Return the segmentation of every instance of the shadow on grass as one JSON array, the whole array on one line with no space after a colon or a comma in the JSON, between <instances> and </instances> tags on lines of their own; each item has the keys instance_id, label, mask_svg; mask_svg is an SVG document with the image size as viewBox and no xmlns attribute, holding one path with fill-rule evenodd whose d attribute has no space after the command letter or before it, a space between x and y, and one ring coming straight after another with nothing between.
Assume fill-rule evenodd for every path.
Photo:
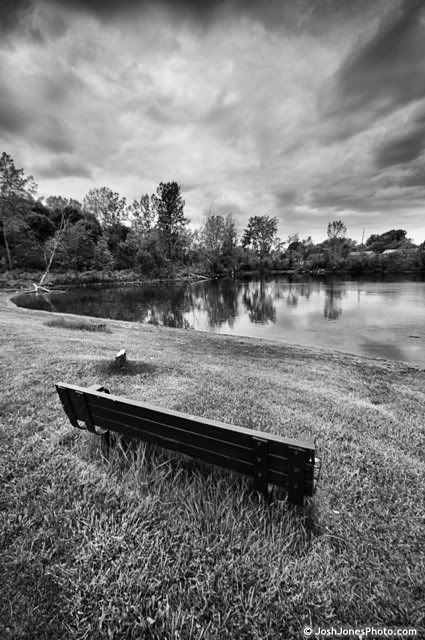
<instances>
[{"instance_id":1,"label":"shadow on grass","mask_svg":"<svg viewBox=\"0 0 425 640\"><path fill-rule=\"evenodd\" d=\"M152 375L158 370L158 366L151 363L131 360L127 360L125 364L121 365L113 361L103 361L96 364L96 372L108 376L124 376L147 375Z\"/></svg>"},{"instance_id":2,"label":"shadow on grass","mask_svg":"<svg viewBox=\"0 0 425 640\"><path fill-rule=\"evenodd\" d=\"M85 320L76 320L65 318L54 318L44 323L45 325L50 327L71 329L78 330L82 330L94 332L112 333L110 329L108 329L105 323L100 323L88 322Z\"/></svg>"},{"instance_id":3,"label":"shadow on grass","mask_svg":"<svg viewBox=\"0 0 425 640\"><path fill-rule=\"evenodd\" d=\"M102 438L100 448L103 459L109 463L111 470L121 478L133 473L135 477L142 472L144 485L147 489L167 493L167 482L175 488L179 484L183 493L189 496L197 487L198 500L208 499L208 493L215 501L227 500L237 508L260 510L266 522L271 522L283 512L303 530L307 551L313 539L325 533L314 500L306 500L303 508L288 504L286 490L274 486L269 500L254 490L252 479L232 471L176 452L165 450L155 445L110 432L106 439Z\"/></svg>"}]
</instances>

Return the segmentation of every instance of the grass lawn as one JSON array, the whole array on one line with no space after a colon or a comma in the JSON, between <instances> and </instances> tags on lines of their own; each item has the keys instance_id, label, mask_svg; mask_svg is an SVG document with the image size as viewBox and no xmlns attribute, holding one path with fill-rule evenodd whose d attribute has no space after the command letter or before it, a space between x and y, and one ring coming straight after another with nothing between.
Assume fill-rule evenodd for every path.
<instances>
[{"instance_id":1,"label":"grass lawn","mask_svg":"<svg viewBox=\"0 0 425 640\"><path fill-rule=\"evenodd\" d=\"M107 331L86 331L81 327L47 325L52 314L15 308L4 293L0 295L0 367L0 639L112 639L135 638L182 639L301 639L303 626L359 625L425 627L425 505L424 458L425 372L406 365L264 341L112 321L107 321ZM84 385L103 383L114 393L201 416L289 436L305 436L315 439L323 462L322 475L315 498L302 512L278 500L268 508L242 477L166 453L150 453L141 446L137 456L117 448L107 464L94 437L69 425L54 388L55 380ZM127 376L108 365L120 348L126 348L131 365Z\"/></svg>"}]
</instances>

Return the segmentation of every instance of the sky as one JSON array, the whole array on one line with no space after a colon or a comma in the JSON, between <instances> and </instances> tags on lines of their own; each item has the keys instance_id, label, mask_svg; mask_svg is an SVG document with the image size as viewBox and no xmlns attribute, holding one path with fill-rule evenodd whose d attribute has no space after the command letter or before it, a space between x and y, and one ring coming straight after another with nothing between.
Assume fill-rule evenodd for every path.
<instances>
[{"instance_id":1,"label":"sky","mask_svg":"<svg viewBox=\"0 0 425 640\"><path fill-rule=\"evenodd\" d=\"M206 210L234 214L241 232L252 214L278 217L280 238L296 233L323 241L329 220L342 219L355 240L393 228L404 228L415 242L425 241L425 0L143 0L0 0L0 152L4 150L38 182L38 196L60 195L81 199L91 188L106 185L131 200L155 191L160 181L177 180L186 203L185 212L194 226L201 224Z\"/></svg>"}]
</instances>

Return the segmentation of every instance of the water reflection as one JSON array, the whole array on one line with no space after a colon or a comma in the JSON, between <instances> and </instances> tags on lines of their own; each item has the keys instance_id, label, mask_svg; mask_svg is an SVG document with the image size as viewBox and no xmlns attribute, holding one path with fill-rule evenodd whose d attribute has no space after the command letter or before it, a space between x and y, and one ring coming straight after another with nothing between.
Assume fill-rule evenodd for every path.
<instances>
[{"instance_id":1,"label":"water reflection","mask_svg":"<svg viewBox=\"0 0 425 640\"><path fill-rule=\"evenodd\" d=\"M233 279L226 280L217 280L211 281L210 286L199 286L199 284L192 289L194 297L193 305L199 311L205 311L207 315L210 329L221 327L223 324L227 324L232 329L238 315L238 291Z\"/></svg>"},{"instance_id":2,"label":"water reflection","mask_svg":"<svg viewBox=\"0 0 425 640\"><path fill-rule=\"evenodd\" d=\"M330 320L336 320L341 316L342 312L342 301L343 289L342 284L336 285L332 282L326 290L325 292L324 317Z\"/></svg>"},{"instance_id":3,"label":"water reflection","mask_svg":"<svg viewBox=\"0 0 425 640\"><path fill-rule=\"evenodd\" d=\"M273 302L273 297L270 290L263 280L259 282L247 283L244 286L242 296L242 302L251 322L264 324L276 321L276 308Z\"/></svg>"},{"instance_id":4,"label":"water reflection","mask_svg":"<svg viewBox=\"0 0 425 640\"><path fill-rule=\"evenodd\" d=\"M25 306L46 310L142 322L176 328L184 328L259 337L269 337L287 341L417 362L425 364L425 284L423 280L377 281L323 280L281 276L262 279L232 279L205 281L191 284L128 286L110 289L87 288L59 293L20 296L16 303Z\"/></svg>"}]
</instances>

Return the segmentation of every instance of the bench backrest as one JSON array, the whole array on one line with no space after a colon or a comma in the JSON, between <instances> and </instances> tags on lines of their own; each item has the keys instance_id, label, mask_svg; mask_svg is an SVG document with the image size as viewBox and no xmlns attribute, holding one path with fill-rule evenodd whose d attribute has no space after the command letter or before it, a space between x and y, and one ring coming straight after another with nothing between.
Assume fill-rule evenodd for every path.
<instances>
[{"instance_id":1,"label":"bench backrest","mask_svg":"<svg viewBox=\"0 0 425 640\"><path fill-rule=\"evenodd\" d=\"M279 436L161 408L109 394L103 387L94 386L87 388L57 382L56 388L63 407L73 426L86 429L97 434L112 431L148 442L253 477L256 489L268 495L268 484L288 489L288 502L300 505L304 503L304 495L313 496L318 468L315 473L315 447L312 441L284 438Z\"/></svg>"}]
</instances>

